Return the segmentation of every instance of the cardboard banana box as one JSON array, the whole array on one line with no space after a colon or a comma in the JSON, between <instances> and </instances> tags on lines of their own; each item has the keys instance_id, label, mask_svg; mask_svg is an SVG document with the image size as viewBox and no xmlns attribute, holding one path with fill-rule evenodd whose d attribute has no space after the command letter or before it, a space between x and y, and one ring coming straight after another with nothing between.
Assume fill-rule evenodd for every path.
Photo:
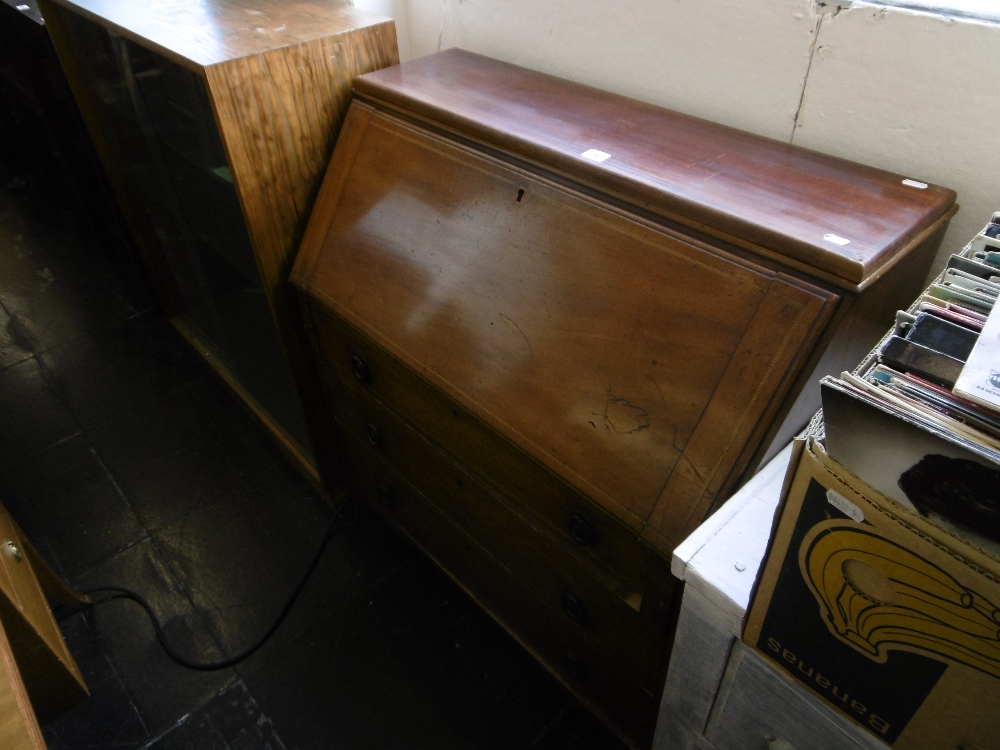
<instances>
[{"instance_id":1,"label":"cardboard banana box","mask_svg":"<svg viewBox=\"0 0 1000 750\"><path fill-rule=\"evenodd\" d=\"M767 555L747 617L743 640L810 691L893 747L904 750L995 750L1000 747L1000 561L864 484L825 454L821 444L812 439L797 441Z\"/></svg>"}]
</instances>

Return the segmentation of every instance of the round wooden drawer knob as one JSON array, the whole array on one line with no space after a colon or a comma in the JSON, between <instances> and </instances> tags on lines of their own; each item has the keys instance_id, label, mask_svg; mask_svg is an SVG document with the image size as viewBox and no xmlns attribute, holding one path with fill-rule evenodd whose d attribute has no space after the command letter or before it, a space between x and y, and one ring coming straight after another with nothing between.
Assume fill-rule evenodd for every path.
<instances>
[{"instance_id":1,"label":"round wooden drawer knob","mask_svg":"<svg viewBox=\"0 0 1000 750\"><path fill-rule=\"evenodd\" d=\"M578 513L574 513L568 519L567 526L574 540L578 543L584 546L593 546L595 539L595 534L591 523L582 515Z\"/></svg>"},{"instance_id":2,"label":"round wooden drawer knob","mask_svg":"<svg viewBox=\"0 0 1000 750\"><path fill-rule=\"evenodd\" d=\"M574 652L570 650L566 650L564 654L564 662L567 673L575 679L580 680L585 679L588 673L588 669L586 664L582 658Z\"/></svg>"},{"instance_id":3,"label":"round wooden drawer knob","mask_svg":"<svg viewBox=\"0 0 1000 750\"><path fill-rule=\"evenodd\" d=\"M395 494L389 486L383 484L378 486L377 491L377 497L380 503L386 506L393 506L395 503Z\"/></svg>"},{"instance_id":4,"label":"round wooden drawer knob","mask_svg":"<svg viewBox=\"0 0 1000 750\"><path fill-rule=\"evenodd\" d=\"M377 448L382 446L382 436L377 426L373 423L367 423L365 427L365 434L368 441L371 446Z\"/></svg>"},{"instance_id":5,"label":"round wooden drawer knob","mask_svg":"<svg viewBox=\"0 0 1000 750\"><path fill-rule=\"evenodd\" d=\"M587 624L589 621L589 615L586 606L580 596L570 589L566 589L563 593L561 597L562 608L569 618L581 624Z\"/></svg>"},{"instance_id":6,"label":"round wooden drawer knob","mask_svg":"<svg viewBox=\"0 0 1000 750\"><path fill-rule=\"evenodd\" d=\"M360 383L367 384L371 383L371 371L366 359L361 353L355 353L351 356L350 367L354 376Z\"/></svg>"}]
</instances>

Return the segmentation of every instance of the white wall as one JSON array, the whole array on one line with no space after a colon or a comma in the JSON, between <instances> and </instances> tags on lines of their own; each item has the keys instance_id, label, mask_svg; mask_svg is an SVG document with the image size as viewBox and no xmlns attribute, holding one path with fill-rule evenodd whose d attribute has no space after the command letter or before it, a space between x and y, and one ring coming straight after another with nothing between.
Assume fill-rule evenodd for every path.
<instances>
[{"instance_id":1,"label":"white wall","mask_svg":"<svg viewBox=\"0 0 1000 750\"><path fill-rule=\"evenodd\" d=\"M939 263L964 244L1000 205L1000 138L994 136L1000 119L1000 97L991 91L1000 65L1000 26L857 3L841 12L821 14L811 0L438 0L354 0L357 4L395 16L403 60L456 46L773 137L957 189L963 207L946 236Z\"/></svg>"},{"instance_id":2,"label":"white wall","mask_svg":"<svg viewBox=\"0 0 1000 750\"><path fill-rule=\"evenodd\" d=\"M452 45L784 140L790 137L806 71L816 19L809 5L800 0L618 0L610 3L593 0L407 0L411 52L416 58Z\"/></svg>"},{"instance_id":3,"label":"white wall","mask_svg":"<svg viewBox=\"0 0 1000 750\"><path fill-rule=\"evenodd\" d=\"M387 16L394 19L397 29L397 44L401 61L406 61L415 57L411 52L409 40L409 30L407 0L350 0L350 4L376 14Z\"/></svg>"},{"instance_id":4,"label":"white wall","mask_svg":"<svg viewBox=\"0 0 1000 750\"><path fill-rule=\"evenodd\" d=\"M1000 207L1000 98L993 90L1000 67L1000 25L859 4L822 23L793 143L903 173L921 181L937 183L957 190L961 211L953 220L939 256L939 266L970 239Z\"/></svg>"}]
</instances>

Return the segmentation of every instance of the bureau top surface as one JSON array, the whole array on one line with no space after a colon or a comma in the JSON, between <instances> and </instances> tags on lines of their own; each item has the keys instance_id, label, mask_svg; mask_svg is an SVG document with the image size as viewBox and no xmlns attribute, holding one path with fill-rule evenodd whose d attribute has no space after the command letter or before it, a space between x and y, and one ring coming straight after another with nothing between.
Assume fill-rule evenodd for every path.
<instances>
[{"instance_id":1,"label":"bureau top surface","mask_svg":"<svg viewBox=\"0 0 1000 750\"><path fill-rule=\"evenodd\" d=\"M852 286L861 286L953 207L954 191L895 174L762 137L467 52L454 49L356 78L355 92L366 99L401 110L537 164L591 188L702 231L759 248Z\"/></svg>"},{"instance_id":2,"label":"bureau top surface","mask_svg":"<svg viewBox=\"0 0 1000 750\"><path fill-rule=\"evenodd\" d=\"M203 67L245 57L386 22L386 18L354 8L345 0L114 0L52 0L57 4L78 12L133 39L150 43L164 52Z\"/></svg>"}]
</instances>

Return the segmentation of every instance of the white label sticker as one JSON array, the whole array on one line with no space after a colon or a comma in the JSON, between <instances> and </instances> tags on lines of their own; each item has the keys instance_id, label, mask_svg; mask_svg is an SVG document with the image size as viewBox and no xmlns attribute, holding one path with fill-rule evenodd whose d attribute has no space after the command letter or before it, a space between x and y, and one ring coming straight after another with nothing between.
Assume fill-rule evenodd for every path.
<instances>
[{"instance_id":1,"label":"white label sticker","mask_svg":"<svg viewBox=\"0 0 1000 750\"><path fill-rule=\"evenodd\" d=\"M823 239L827 241L837 245L844 246L850 244L850 240L835 234L829 233L824 235Z\"/></svg>"},{"instance_id":2,"label":"white label sticker","mask_svg":"<svg viewBox=\"0 0 1000 750\"><path fill-rule=\"evenodd\" d=\"M826 495L828 502L832 505L858 523L865 521L863 511L859 507L832 489L828 489Z\"/></svg>"},{"instance_id":3,"label":"white label sticker","mask_svg":"<svg viewBox=\"0 0 1000 750\"><path fill-rule=\"evenodd\" d=\"M581 156L587 159L600 163L610 158L611 154L595 149L591 149L582 153Z\"/></svg>"},{"instance_id":4,"label":"white label sticker","mask_svg":"<svg viewBox=\"0 0 1000 750\"><path fill-rule=\"evenodd\" d=\"M30 10L30 7L27 5L22 5L24 4L20 5L15 5L16 9L20 11L25 12Z\"/></svg>"},{"instance_id":5,"label":"white label sticker","mask_svg":"<svg viewBox=\"0 0 1000 750\"><path fill-rule=\"evenodd\" d=\"M902 184L912 187L920 189L926 189L929 184L910 179L902 179Z\"/></svg>"}]
</instances>

